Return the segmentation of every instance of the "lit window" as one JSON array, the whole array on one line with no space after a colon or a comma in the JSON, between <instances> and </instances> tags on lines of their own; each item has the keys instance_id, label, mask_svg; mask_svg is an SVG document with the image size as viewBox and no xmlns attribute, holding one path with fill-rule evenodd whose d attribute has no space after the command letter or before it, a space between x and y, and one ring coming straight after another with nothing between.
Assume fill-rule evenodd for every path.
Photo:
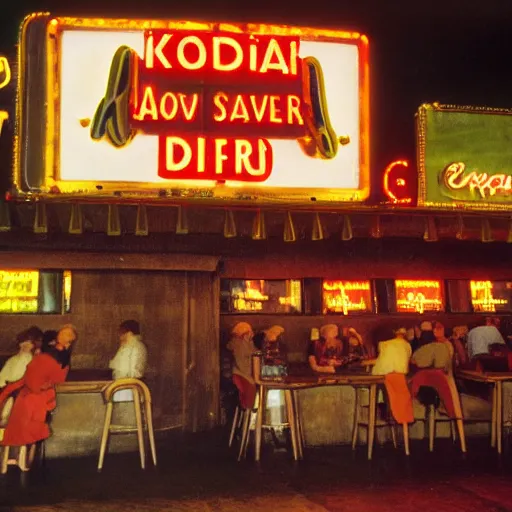
<instances>
[{"instance_id":1,"label":"lit window","mask_svg":"<svg viewBox=\"0 0 512 512\"><path fill-rule=\"evenodd\" d=\"M323 281L323 314L336 313L342 313L346 315L355 312L372 312L373 308L372 293L370 281Z\"/></svg>"},{"instance_id":2,"label":"lit window","mask_svg":"<svg viewBox=\"0 0 512 512\"><path fill-rule=\"evenodd\" d=\"M397 312L406 313L421 313L432 311L444 311L443 292L441 282L433 280L395 280L396 298L396 308Z\"/></svg>"},{"instance_id":3,"label":"lit window","mask_svg":"<svg viewBox=\"0 0 512 512\"><path fill-rule=\"evenodd\" d=\"M490 313L511 311L512 307L512 282L502 281L470 281L471 302L474 312L486 312Z\"/></svg>"},{"instance_id":4,"label":"lit window","mask_svg":"<svg viewBox=\"0 0 512 512\"><path fill-rule=\"evenodd\" d=\"M223 280L221 294L221 309L223 312L244 313L299 313L302 311L301 284L301 280Z\"/></svg>"},{"instance_id":5,"label":"lit window","mask_svg":"<svg viewBox=\"0 0 512 512\"><path fill-rule=\"evenodd\" d=\"M30 270L0 270L0 314L31 314L38 313L61 314L63 297L65 296L63 282L63 272ZM71 276L68 271L69 291L71 286ZM66 308L69 307L69 298L66 303Z\"/></svg>"}]
</instances>

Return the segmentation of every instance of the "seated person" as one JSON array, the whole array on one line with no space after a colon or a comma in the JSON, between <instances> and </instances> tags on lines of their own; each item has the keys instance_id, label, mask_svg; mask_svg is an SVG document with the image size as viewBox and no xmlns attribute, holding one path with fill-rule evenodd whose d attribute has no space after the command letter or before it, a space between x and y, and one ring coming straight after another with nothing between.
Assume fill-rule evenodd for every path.
<instances>
[{"instance_id":1,"label":"seated person","mask_svg":"<svg viewBox=\"0 0 512 512\"><path fill-rule=\"evenodd\" d=\"M7 360L0 372L0 388L6 386L6 384L18 381L24 376L27 365L33 360L33 352L36 346L42 339L43 332L36 327L32 327L24 331L17 336L18 353Z\"/></svg>"},{"instance_id":2,"label":"seated person","mask_svg":"<svg viewBox=\"0 0 512 512\"><path fill-rule=\"evenodd\" d=\"M352 327L343 327L342 330L343 337L343 341L348 353L349 357L356 358L360 359L369 357L367 348L365 347L362 336Z\"/></svg>"},{"instance_id":3,"label":"seated person","mask_svg":"<svg viewBox=\"0 0 512 512\"><path fill-rule=\"evenodd\" d=\"M264 338L262 346L262 351L263 355L262 362L262 377L279 377L287 374L287 349L282 339L282 335L284 332L284 327L277 325L275 325L264 331Z\"/></svg>"},{"instance_id":4,"label":"seated person","mask_svg":"<svg viewBox=\"0 0 512 512\"><path fill-rule=\"evenodd\" d=\"M411 346L405 337L406 329L399 329L394 333L394 337L386 341L381 341L378 345L378 356L372 371L372 375L386 375L392 373L408 374L409 368L409 362L412 351Z\"/></svg>"},{"instance_id":5,"label":"seated person","mask_svg":"<svg viewBox=\"0 0 512 512\"><path fill-rule=\"evenodd\" d=\"M453 357L453 348L451 344L444 335L445 331L444 326L437 322L434 327L434 331L424 331L421 336L424 342L428 340L428 342L421 345L412 355L411 362L418 368L430 368L441 369L447 373L452 373Z\"/></svg>"},{"instance_id":6,"label":"seated person","mask_svg":"<svg viewBox=\"0 0 512 512\"><path fill-rule=\"evenodd\" d=\"M496 325L496 321L493 318L489 317L480 321L481 325L476 326L469 331L467 339L467 345L468 355L471 361L479 365L481 369L489 361L492 365L492 360L497 356L506 359L507 355L507 347L503 338Z\"/></svg>"},{"instance_id":7,"label":"seated person","mask_svg":"<svg viewBox=\"0 0 512 512\"><path fill-rule=\"evenodd\" d=\"M239 322L231 329L231 338L227 345L228 350L232 351L233 355L233 381L237 388L239 393L239 399L241 406L245 409L253 407L256 394L256 385L252 373L252 356L256 351L253 341L254 333L251 325L246 322Z\"/></svg>"},{"instance_id":8,"label":"seated person","mask_svg":"<svg viewBox=\"0 0 512 512\"><path fill-rule=\"evenodd\" d=\"M469 331L468 327L464 325L465 326L458 326L454 327L451 338L451 342L454 349L454 363L456 368L463 368L468 364L469 360L466 347L466 338Z\"/></svg>"},{"instance_id":9,"label":"seated person","mask_svg":"<svg viewBox=\"0 0 512 512\"><path fill-rule=\"evenodd\" d=\"M311 340L308 351L308 361L310 366L313 371L323 373L335 373L337 369L341 367L347 360L343 355L343 342L338 338L339 332L338 327L334 324L323 325L320 331L320 338L316 340Z\"/></svg>"}]
</instances>

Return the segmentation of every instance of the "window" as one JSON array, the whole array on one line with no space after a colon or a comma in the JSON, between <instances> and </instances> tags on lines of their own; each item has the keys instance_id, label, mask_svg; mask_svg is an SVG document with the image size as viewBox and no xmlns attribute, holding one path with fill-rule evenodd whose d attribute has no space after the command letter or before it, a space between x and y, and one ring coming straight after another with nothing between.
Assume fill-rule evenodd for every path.
<instances>
[{"instance_id":1,"label":"window","mask_svg":"<svg viewBox=\"0 0 512 512\"><path fill-rule=\"evenodd\" d=\"M449 280L446 282L447 288L447 295L450 312L455 313L467 313L472 312L472 308L469 290L469 281L465 280Z\"/></svg>"},{"instance_id":2,"label":"window","mask_svg":"<svg viewBox=\"0 0 512 512\"><path fill-rule=\"evenodd\" d=\"M229 279L222 281L221 288L221 311L225 313L298 313L302 311L301 280L235 280Z\"/></svg>"},{"instance_id":3,"label":"window","mask_svg":"<svg viewBox=\"0 0 512 512\"><path fill-rule=\"evenodd\" d=\"M323 283L323 314L336 313L341 313L345 315L356 312L373 312L372 288L370 281L343 281L339 280L333 281L324 280Z\"/></svg>"},{"instance_id":4,"label":"window","mask_svg":"<svg viewBox=\"0 0 512 512\"><path fill-rule=\"evenodd\" d=\"M470 286L471 302L474 312L481 312L492 313L499 312L508 312L512 310L512 281L470 281Z\"/></svg>"},{"instance_id":5,"label":"window","mask_svg":"<svg viewBox=\"0 0 512 512\"><path fill-rule=\"evenodd\" d=\"M71 272L26 270L20 271L0 270L0 314L33 314L40 313L59 314L70 311ZM67 282L67 288L62 284Z\"/></svg>"},{"instance_id":6,"label":"window","mask_svg":"<svg viewBox=\"0 0 512 512\"><path fill-rule=\"evenodd\" d=\"M432 280L395 280L396 296L396 311L402 313L420 313L436 311L444 311L444 306L442 285L440 281Z\"/></svg>"}]
</instances>

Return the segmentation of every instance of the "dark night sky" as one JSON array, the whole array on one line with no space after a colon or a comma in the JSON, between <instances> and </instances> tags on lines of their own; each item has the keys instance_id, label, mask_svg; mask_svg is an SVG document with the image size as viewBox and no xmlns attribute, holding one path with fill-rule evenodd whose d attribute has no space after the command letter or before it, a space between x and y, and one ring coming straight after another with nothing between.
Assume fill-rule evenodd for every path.
<instances>
[{"instance_id":1,"label":"dark night sky","mask_svg":"<svg viewBox=\"0 0 512 512\"><path fill-rule=\"evenodd\" d=\"M50 0L45 2L12 2L11 6L2 8L0 19L0 52L11 50L16 41L19 22L28 12L48 10L55 14L104 15L114 17L132 17L244 21L252 21L354 29L369 35L371 47L372 135L372 167L381 169L391 160L399 156L414 157L414 113L421 102L435 102L510 107L512 103L512 0L465 1L447 0L417 1L413 0L347 1L312 0L308 9L306 2L270 0L251 2L185 0L177 2L159 0L143 1L127 0L123 1L89 0L76 1Z\"/></svg>"}]
</instances>

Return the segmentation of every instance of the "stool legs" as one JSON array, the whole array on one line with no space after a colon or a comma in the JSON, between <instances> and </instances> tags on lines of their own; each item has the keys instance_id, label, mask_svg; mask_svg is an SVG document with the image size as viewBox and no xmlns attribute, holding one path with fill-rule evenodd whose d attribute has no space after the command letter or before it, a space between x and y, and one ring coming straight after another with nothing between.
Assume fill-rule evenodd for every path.
<instances>
[{"instance_id":1,"label":"stool legs","mask_svg":"<svg viewBox=\"0 0 512 512\"><path fill-rule=\"evenodd\" d=\"M459 418L460 419L456 419L457 428L458 430L461 448L462 453L466 453L467 449L466 448L465 436L464 429L463 420Z\"/></svg>"},{"instance_id":2,"label":"stool legs","mask_svg":"<svg viewBox=\"0 0 512 512\"><path fill-rule=\"evenodd\" d=\"M105 453L107 445L113 410L113 403L108 401L106 408L105 418L100 447L100 452L97 470L101 471L103 466L104 458Z\"/></svg>"},{"instance_id":3,"label":"stool legs","mask_svg":"<svg viewBox=\"0 0 512 512\"><path fill-rule=\"evenodd\" d=\"M233 442L234 436L238 425L240 410L239 406L237 405L235 410L231 429L228 446L231 447Z\"/></svg>"},{"instance_id":4,"label":"stool legs","mask_svg":"<svg viewBox=\"0 0 512 512\"><path fill-rule=\"evenodd\" d=\"M403 435L404 441L405 453L408 457L410 455L409 444L409 432L408 425L407 423L403 423Z\"/></svg>"},{"instance_id":5,"label":"stool legs","mask_svg":"<svg viewBox=\"0 0 512 512\"><path fill-rule=\"evenodd\" d=\"M152 418L152 414L151 403L146 400L145 403L145 410L146 422L148 433L150 447L152 455L152 459L155 466L157 465L156 445L155 444L154 431Z\"/></svg>"},{"instance_id":6,"label":"stool legs","mask_svg":"<svg viewBox=\"0 0 512 512\"><path fill-rule=\"evenodd\" d=\"M435 415L436 413L434 405L430 405L428 409L429 432L429 452L433 452L434 448L435 430Z\"/></svg>"},{"instance_id":7,"label":"stool legs","mask_svg":"<svg viewBox=\"0 0 512 512\"><path fill-rule=\"evenodd\" d=\"M134 389L133 392L134 407L135 411L137 430L137 434L139 449L140 458L141 464L141 468L145 470L145 448L143 428L140 397L138 390Z\"/></svg>"},{"instance_id":8,"label":"stool legs","mask_svg":"<svg viewBox=\"0 0 512 512\"><path fill-rule=\"evenodd\" d=\"M245 456L248 444L249 438L250 425L251 413L251 409L244 409L242 412L243 421L242 426L242 437L240 445L238 460L239 461Z\"/></svg>"},{"instance_id":9,"label":"stool legs","mask_svg":"<svg viewBox=\"0 0 512 512\"><path fill-rule=\"evenodd\" d=\"M354 419L352 435L352 450L355 450L357 443L358 438L359 418L360 413L359 400L359 392L358 388L355 388L355 400Z\"/></svg>"},{"instance_id":10,"label":"stool legs","mask_svg":"<svg viewBox=\"0 0 512 512\"><path fill-rule=\"evenodd\" d=\"M6 474L7 472L8 467L9 455L10 447L8 446L4 446L3 449L1 464L0 473L2 474Z\"/></svg>"},{"instance_id":11,"label":"stool legs","mask_svg":"<svg viewBox=\"0 0 512 512\"><path fill-rule=\"evenodd\" d=\"M290 424L290 429L292 445L294 459L299 461L298 437L296 420L292 394L291 390L285 390L285 400L289 426Z\"/></svg>"}]
</instances>

